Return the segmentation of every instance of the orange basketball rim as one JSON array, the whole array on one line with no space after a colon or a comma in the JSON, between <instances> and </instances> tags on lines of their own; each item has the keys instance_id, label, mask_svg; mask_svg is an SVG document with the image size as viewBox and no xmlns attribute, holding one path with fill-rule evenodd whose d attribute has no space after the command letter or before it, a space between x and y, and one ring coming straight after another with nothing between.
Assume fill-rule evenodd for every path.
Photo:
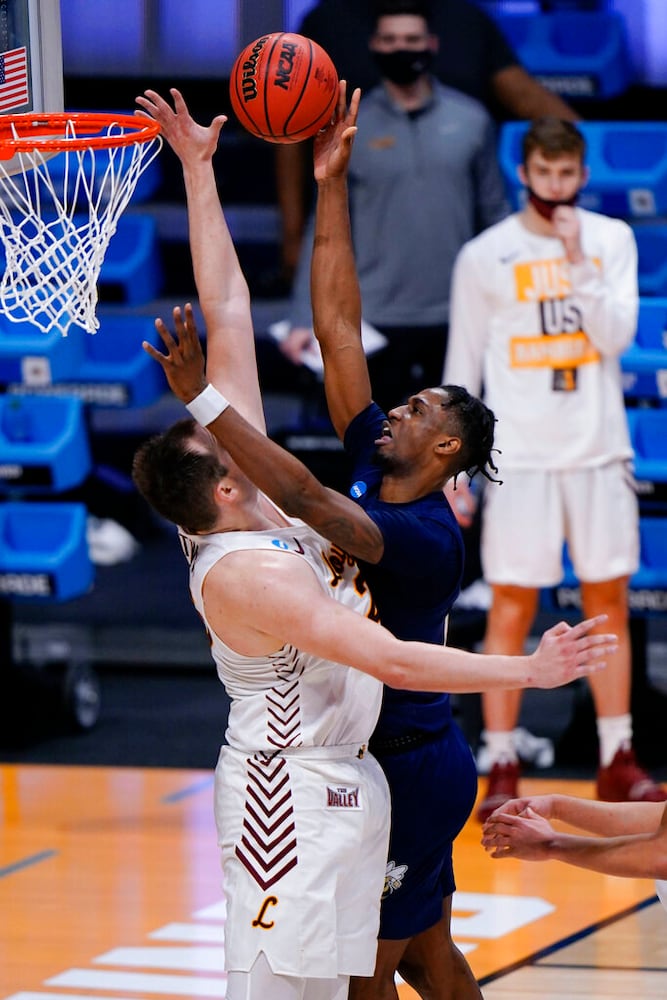
<instances>
[{"instance_id":1,"label":"orange basketball rim","mask_svg":"<svg viewBox=\"0 0 667 1000\"><path fill-rule=\"evenodd\" d=\"M144 115L97 113L34 113L0 116L0 238L7 261L0 282L0 306L9 319L16 322L28 320L46 333L57 327L64 336L72 322L92 333L100 327L96 315L98 277L108 244L142 174L159 153L162 143L159 123Z\"/></svg>"}]
</instances>

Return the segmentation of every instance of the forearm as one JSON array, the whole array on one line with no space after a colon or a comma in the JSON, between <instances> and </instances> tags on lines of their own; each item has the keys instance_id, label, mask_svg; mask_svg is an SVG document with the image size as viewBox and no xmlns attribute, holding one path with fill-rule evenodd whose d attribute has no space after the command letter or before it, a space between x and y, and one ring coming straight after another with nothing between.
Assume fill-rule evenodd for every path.
<instances>
[{"instance_id":1,"label":"forearm","mask_svg":"<svg viewBox=\"0 0 667 1000\"><path fill-rule=\"evenodd\" d=\"M544 116L551 116L570 121L580 121L580 115L556 94L550 91L541 84L522 67L517 64L498 71L493 78L492 85L496 99L518 119L532 120Z\"/></svg>"},{"instance_id":2,"label":"forearm","mask_svg":"<svg viewBox=\"0 0 667 1000\"><path fill-rule=\"evenodd\" d=\"M628 270L614 282L605 281L592 261L588 260L571 267L574 291L582 305L586 335L603 356L618 357L632 342L636 330L638 307L638 297L633 279L628 282L627 276L634 274L632 261L628 261Z\"/></svg>"},{"instance_id":3,"label":"forearm","mask_svg":"<svg viewBox=\"0 0 667 1000\"><path fill-rule=\"evenodd\" d=\"M548 858L586 869L613 876L637 878L667 878L667 852L664 845L652 835L643 834L624 837L603 837L599 839L567 834L556 833L545 849Z\"/></svg>"},{"instance_id":4,"label":"forearm","mask_svg":"<svg viewBox=\"0 0 667 1000\"><path fill-rule=\"evenodd\" d=\"M342 438L350 421L370 403L372 396L367 364L361 340L361 299L351 236L346 180L341 177L319 183L311 269L311 292L314 332L320 344L324 365L325 388L331 419L338 435Z\"/></svg>"},{"instance_id":5,"label":"forearm","mask_svg":"<svg viewBox=\"0 0 667 1000\"><path fill-rule=\"evenodd\" d=\"M238 414L231 406L207 426L210 431L252 483L289 515L306 519L313 496L325 489L316 478L299 459L259 432Z\"/></svg>"},{"instance_id":6,"label":"forearm","mask_svg":"<svg viewBox=\"0 0 667 1000\"><path fill-rule=\"evenodd\" d=\"M249 292L221 206L213 166L209 159L183 165L188 211L189 236L194 275L200 304L208 326L229 325L240 316L244 321L249 311Z\"/></svg>"},{"instance_id":7,"label":"forearm","mask_svg":"<svg viewBox=\"0 0 667 1000\"><path fill-rule=\"evenodd\" d=\"M611 803L557 794L552 797L551 816L570 825L594 834L616 837L630 834L651 833L659 826L665 808L663 803L622 802Z\"/></svg>"},{"instance_id":8,"label":"forearm","mask_svg":"<svg viewBox=\"0 0 667 1000\"><path fill-rule=\"evenodd\" d=\"M382 679L388 686L399 689L430 691L447 691L451 693L476 693L488 690L506 690L536 686L536 673L529 657L478 654L450 647L444 647L413 642L401 642L392 657L386 660L386 672Z\"/></svg>"},{"instance_id":9,"label":"forearm","mask_svg":"<svg viewBox=\"0 0 667 1000\"><path fill-rule=\"evenodd\" d=\"M361 300L353 249L349 214L347 182L341 177L321 182L318 188L311 270L311 294L316 334L324 350L331 348L338 333L346 327L358 336L361 320Z\"/></svg>"},{"instance_id":10,"label":"forearm","mask_svg":"<svg viewBox=\"0 0 667 1000\"><path fill-rule=\"evenodd\" d=\"M368 515L350 499L322 485L301 461L264 435L259 433L232 408L228 408L207 427L248 478L286 514L298 518L355 557L376 563L383 551L383 539L379 529Z\"/></svg>"}]
</instances>

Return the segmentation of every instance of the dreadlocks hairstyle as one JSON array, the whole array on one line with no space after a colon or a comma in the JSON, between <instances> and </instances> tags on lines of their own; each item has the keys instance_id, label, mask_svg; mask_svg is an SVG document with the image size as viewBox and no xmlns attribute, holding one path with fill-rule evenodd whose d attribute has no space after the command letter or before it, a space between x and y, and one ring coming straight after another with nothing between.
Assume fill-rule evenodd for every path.
<instances>
[{"instance_id":1,"label":"dreadlocks hairstyle","mask_svg":"<svg viewBox=\"0 0 667 1000\"><path fill-rule=\"evenodd\" d=\"M462 441L459 466L454 477L454 485L460 472L465 471L471 480L478 472L489 481L500 484L502 481L493 476L499 472L492 457L494 450L494 428L496 421L494 413L480 400L472 395L463 387L455 385L444 385L440 388L447 393L447 399L442 405L449 415L454 418L454 426Z\"/></svg>"},{"instance_id":2,"label":"dreadlocks hairstyle","mask_svg":"<svg viewBox=\"0 0 667 1000\"><path fill-rule=\"evenodd\" d=\"M205 533L214 529L219 514L213 498L214 486L229 472L214 453L200 452L191 446L196 425L192 419L182 419L165 432L146 440L135 453L132 469L132 478L140 493L161 516L181 527L189 534Z\"/></svg>"}]
</instances>

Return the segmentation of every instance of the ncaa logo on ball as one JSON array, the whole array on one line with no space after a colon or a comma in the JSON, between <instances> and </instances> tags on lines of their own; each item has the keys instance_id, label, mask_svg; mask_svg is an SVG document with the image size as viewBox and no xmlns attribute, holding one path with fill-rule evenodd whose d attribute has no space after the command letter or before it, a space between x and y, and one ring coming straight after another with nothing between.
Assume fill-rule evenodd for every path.
<instances>
[{"instance_id":1,"label":"ncaa logo on ball","mask_svg":"<svg viewBox=\"0 0 667 1000\"><path fill-rule=\"evenodd\" d=\"M274 81L274 86L280 87L285 90L289 90L290 84L290 80L294 64L294 60L297 49L295 44L287 41L283 41L279 58L276 75Z\"/></svg>"}]
</instances>

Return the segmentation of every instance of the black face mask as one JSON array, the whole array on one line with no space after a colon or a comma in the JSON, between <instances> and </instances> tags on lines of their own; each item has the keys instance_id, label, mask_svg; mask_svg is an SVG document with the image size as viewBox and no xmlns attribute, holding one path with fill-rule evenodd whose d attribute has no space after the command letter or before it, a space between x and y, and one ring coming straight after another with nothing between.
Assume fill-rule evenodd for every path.
<instances>
[{"instance_id":1,"label":"black face mask","mask_svg":"<svg viewBox=\"0 0 667 1000\"><path fill-rule=\"evenodd\" d=\"M422 50L396 50L389 52L372 51L372 55L382 76L397 85L405 85L412 84L430 68L434 56L430 49Z\"/></svg>"},{"instance_id":2,"label":"black face mask","mask_svg":"<svg viewBox=\"0 0 667 1000\"><path fill-rule=\"evenodd\" d=\"M550 200L542 198L535 193L532 189L528 188L528 200L542 217L550 221L556 208L562 206L575 206L578 196L578 192L571 198L567 200Z\"/></svg>"}]
</instances>

